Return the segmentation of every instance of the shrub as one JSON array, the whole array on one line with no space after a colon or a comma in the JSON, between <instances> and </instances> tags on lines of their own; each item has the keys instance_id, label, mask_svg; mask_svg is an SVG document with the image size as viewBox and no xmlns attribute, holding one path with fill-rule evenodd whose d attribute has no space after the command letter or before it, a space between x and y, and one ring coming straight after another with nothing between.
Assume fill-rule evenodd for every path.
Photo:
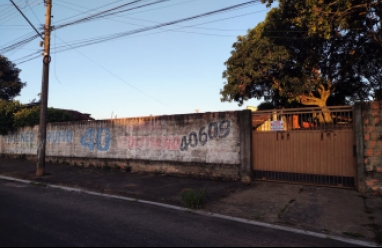
<instances>
[{"instance_id":1,"label":"shrub","mask_svg":"<svg viewBox=\"0 0 382 248\"><path fill-rule=\"evenodd\" d=\"M196 191L192 189L186 189L181 192L181 194L182 204L186 207L192 209L199 209L204 208L205 204L206 192L204 189L196 190Z\"/></svg>"},{"instance_id":2,"label":"shrub","mask_svg":"<svg viewBox=\"0 0 382 248\"><path fill-rule=\"evenodd\" d=\"M13 129L14 117L14 113L18 111L21 107L21 103L14 101L8 101L0 100L0 135L4 135L6 134Z\"/></svg>"},{"instance_id":3,"label":"shrub","mask_svg":"<svg viewBox=\"0 0 382 248\"><path fill-rule=\"evenodd\" d=\"M40 107L36 106L38 107L28 108L24 108L14 114L14 125L13 123L14 128L18 128L28 126L32 127L39 124L40 108ZM47 117L47 121L48 123L57 122L69 122L74 120L73 116L69 114L65 111L51 108L48 109Z\"/></svg>"}]
</instances>

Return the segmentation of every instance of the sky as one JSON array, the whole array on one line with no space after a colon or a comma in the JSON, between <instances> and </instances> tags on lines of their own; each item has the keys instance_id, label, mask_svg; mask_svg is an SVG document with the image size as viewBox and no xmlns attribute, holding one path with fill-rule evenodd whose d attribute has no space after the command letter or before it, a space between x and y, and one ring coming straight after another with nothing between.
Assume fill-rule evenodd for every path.
<instances>
[{"instance_id":1,"label":"sky","mask_svg":"<svg viewBox=\"0 0 382 248\"><path fill-rule=\"evenodd\" d=\"M245 35L248 29L253 28L264 19L270 9L258 2L238 9L134 34L88 46L76 48L74 42L81 40L94 40L99 37L122 33L170 22L194 16L250 1L251 0L169 0L165 1L151 0L134 1L130 0L53 0L52 26L63 24L132 2L130 8L146 4L150 5L100 18L76 25L70 25L53 31L51 40L52 58L50 69L49 107L75 110L91 114L93 118L102 119L181 114L200 112L214 112L238 110L244 109L248 106L256 106L261 102L257 100L246 101L241 107L236 103L221 103L220 91L224 86L225 80L221 75L226 68L224 63L230 56L232 45L239 35ZM20 77L27 85L16 99L23 103L29 103L34 99L38 100L41 89L42 67L42 56L26 62L24 57L42 50L39 38L23 46L2 55L14 62L21 71ZM36 33L9 0L0 0L0 49ZM33 25L40 31L45 19L45 11L44 0L14 0ZM126 6L115 10L127 10ZM56 49L65 46L61 51Z\"/></svg>"}]
</instances>

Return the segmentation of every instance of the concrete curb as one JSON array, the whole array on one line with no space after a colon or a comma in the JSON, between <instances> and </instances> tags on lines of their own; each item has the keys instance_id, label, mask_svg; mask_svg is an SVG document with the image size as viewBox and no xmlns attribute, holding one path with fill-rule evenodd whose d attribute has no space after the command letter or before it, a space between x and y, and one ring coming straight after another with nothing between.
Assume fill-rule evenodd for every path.
<instances>
[{"instance_id":1,"label":"concrete curb","mask_svg":"<svg viewBox=\"0 0 382 248\"><path fill-rule=\"evenodd\" d=\"M188 212L208 217L212 217L230 221L262 227L299 234L325 239L330 239L353 245L368 247L382 247L372 242L350 239L308 231L282 226L254 221L249 220L235 217L227 216L210 212L198 210L193 210L186 208L176 206L167 204L147 201L134 198L113 195L100 193L95 192L76 188L61 186L47 184L43 184L49 188L58 189L70 192L82 193L95 196L99 196L107 198L139 203L170 209L179 211ZM5 180L28 184L39 183L34 181L24 180L0 175L0 180Z\"/></svg>"}]
</instances>

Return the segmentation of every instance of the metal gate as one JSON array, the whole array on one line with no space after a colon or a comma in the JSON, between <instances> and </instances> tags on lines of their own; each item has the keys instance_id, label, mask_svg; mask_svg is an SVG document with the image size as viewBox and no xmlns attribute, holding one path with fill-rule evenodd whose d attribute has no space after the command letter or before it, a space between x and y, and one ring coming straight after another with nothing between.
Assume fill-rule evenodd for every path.
<instances>
[{"instance_id":1,"label":"metal gate","mask_svg":"<svg viewBox=\"0 0 382 248\"><path fill-rule=\"evenodd\" d=\"M254 112L252 121L253 125L253 167L255 180L283 181L288 182L336 187L355 187L356 175L355 143L353 125L353 107L310 108Z\"/></svg>"}]
</instances>

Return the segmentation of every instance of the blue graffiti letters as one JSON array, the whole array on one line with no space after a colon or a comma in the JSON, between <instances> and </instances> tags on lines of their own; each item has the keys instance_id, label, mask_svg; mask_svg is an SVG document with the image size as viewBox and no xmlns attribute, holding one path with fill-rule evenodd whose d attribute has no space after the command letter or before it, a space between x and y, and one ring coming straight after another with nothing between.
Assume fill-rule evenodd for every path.
<instances>
[{"instance_id":1,"label":"blue graffiti letters","mask_svg":"<svg viewBox=\"0 0 382 248\"><path fill-rule=\"evenodd\" d=\"M80 142L82 146L88 148L90 152L91 151L94 151L95 145L95 130L91 128L89 128L84 134L81 138Z\"/></svg>"},{"instance_id":2,"label":"blue graffiti letters","mask_svg":"<svg viewBox=\"0 0 382 248\"><path fill-rule=\"evenodd\" d=\"M47 143L73 143L74 136L74 132L69 130L65 131L62 131L55 130L47 132L47 136L46 137Z\"/></svg>"},{"instance_id":3,"label":"blue graffiti letters","mask_svg":"<svg viewBox=\"0 0 382 248\"><path fill-rule=\"evenodd\" d=\"M111 141L111 134L110 129L106 128L102 128L97 130L97 141L96 139L97 145L97 149L100 151L108 151L110 147Z\"/></svg>"},{"instance_id":4,"label":"blue graffiti letters","mask_svg":"<svg viewBox=\"0 0 382 248\"><path fill-rule=\"evenodd\" d=\"M88 128L81 138L80 142L82 146L89 149L89 151L94 151L96 147L96 149L103 152L107 151L110 149L111 141L111 132L109 128L100 128L96 130L93 128Z\"/></svg>"},{"instance_id":5,"label":"blue graffiti letters","mask_svg":"<svg viewBox=\"0 0 382 248\"><path fill-rule=\"evenodd\" d=\"M35 138L34 132L24 132L22 133L8 136L4 136L4 142L8 144L11 143L33 143Z\"/></svg>"}]
</instances>

